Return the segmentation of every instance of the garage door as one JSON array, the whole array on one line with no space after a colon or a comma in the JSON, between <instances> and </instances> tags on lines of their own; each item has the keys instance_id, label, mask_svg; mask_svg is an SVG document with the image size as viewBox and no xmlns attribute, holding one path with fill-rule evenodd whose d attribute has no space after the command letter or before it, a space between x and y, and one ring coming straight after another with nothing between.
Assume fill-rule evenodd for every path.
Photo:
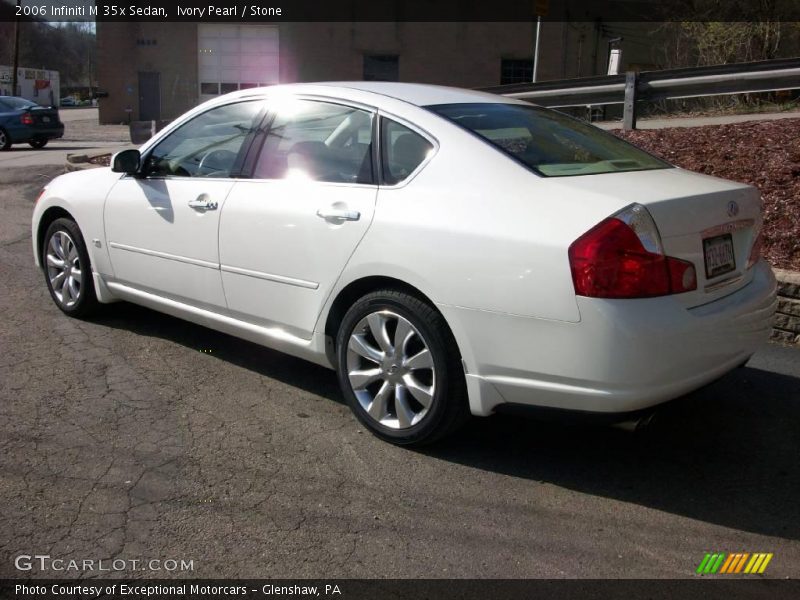
<instances>
[{"instance_id":1,"label":"garage door","mask_svg":"<svg viewBox=\"0 0 800 600\"><path fill-rule=\"evenodd\" d=\"M278 25L237 25L221 24L207 25L199 24L198 29L199 75L199 99L204 101L218 95L241 89L279 83L279 36Z\"/></svg>"}]
</instances>

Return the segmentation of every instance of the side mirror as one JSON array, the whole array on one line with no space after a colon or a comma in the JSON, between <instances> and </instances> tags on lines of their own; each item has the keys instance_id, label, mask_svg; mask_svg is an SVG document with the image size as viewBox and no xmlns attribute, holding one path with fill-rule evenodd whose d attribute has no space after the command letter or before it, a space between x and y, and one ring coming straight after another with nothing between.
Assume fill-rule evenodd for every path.
<instances>
[{"instance_id":1,"label":"side mirror","mask_svg":"<svg viewBox=\"0 0 800 600\"><path fill-rule=\"evenodd\" d=\"M139 172L141 160L140 152L136 149L129 149L117 153L113 156L112 163L112 172L123 173L129 175L135 175Z\"/></svg>"}]
</instances>

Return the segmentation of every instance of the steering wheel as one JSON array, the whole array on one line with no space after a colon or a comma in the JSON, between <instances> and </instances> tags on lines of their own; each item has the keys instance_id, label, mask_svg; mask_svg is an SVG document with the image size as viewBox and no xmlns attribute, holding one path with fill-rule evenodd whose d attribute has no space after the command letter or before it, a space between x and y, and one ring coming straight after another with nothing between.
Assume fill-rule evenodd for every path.
<instances>
[{"instance_id":1,"label":"steering wheel","mask_svg":"<svg viewBox=\"0 0 800 600\"><path fill-rule=\"evenodd\" d=\"M217 149L209 152L203 156L198 165L198 175L205 176L223 173L227 175L230 171L235 161L237 154L231 151L224 149Z\"/></svg>"}]
</instances>

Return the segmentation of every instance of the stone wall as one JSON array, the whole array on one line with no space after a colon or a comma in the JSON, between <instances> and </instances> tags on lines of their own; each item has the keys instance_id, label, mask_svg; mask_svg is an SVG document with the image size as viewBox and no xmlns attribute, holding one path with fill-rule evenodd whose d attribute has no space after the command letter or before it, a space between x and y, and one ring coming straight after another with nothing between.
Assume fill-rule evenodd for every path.
<instances>
[{"instance_id":1,"label":"stone wall","mask_svg":"<svg viewBox=\"0 0 800 600\"><path fill-rule=\"evenodd\" d=\"M779 302L772 335L772 339L780 342L800 344L800 272L797 272L775 269L775 273L778 280L778 286Z\"/></svg>"}]
</instances>

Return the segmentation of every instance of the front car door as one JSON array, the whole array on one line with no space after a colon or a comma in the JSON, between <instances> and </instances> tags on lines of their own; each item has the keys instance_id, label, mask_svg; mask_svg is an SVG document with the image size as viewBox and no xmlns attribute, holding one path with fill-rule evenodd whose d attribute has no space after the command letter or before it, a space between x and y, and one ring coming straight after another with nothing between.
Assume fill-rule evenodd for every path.
<instances>
[{"instance_id":1,"label":"front car door","mask_svg":"<svg viewBox=\"0 0 800 600\"><path fill-rule=\"evenodd\" d=\"M371 109L319 100L296 99L279 103L259 151L248 156L252 178L238 181L229 195L220 223L220 262L225 295L232 316L265 326L275 326L293 336L310 339L318 315L345 265L369 227L373 215L377 192L374 174L373 145L375 114Z\"/></svg>"},{"instance_id":2,"label":"front car door","mask_svg":"<svg viewBox=\"0 0 800 600\"><path fill-rule=\"evenodd\" d=\"M263 100L249 100L215 107L194 117L166 136L144 155L142 176L125 176L113 187L105 203L104 217L109 254L116 282L157 295L216 311L224 310L226 306L219 269L218 227L221 210L234 183L234 177L253 131L262 118Z\"/></svg>"}]
</instances>

